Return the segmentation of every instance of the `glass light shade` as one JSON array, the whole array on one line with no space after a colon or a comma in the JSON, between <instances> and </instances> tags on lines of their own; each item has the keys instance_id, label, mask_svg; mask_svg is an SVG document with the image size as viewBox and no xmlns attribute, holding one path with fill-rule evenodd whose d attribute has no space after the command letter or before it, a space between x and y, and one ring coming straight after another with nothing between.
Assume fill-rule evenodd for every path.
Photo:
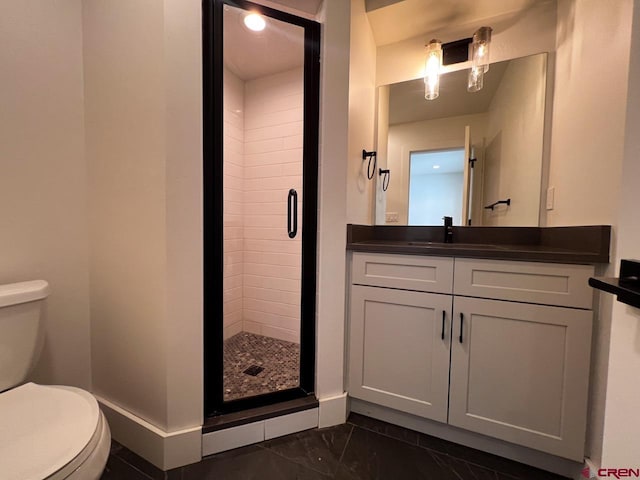
<instances>
[{"instance_id":1,"label":"glass light shade","mask_svg":"<svg viewBox=\"0 0 640 480\"><path fill-rule=\"evenodd\" d=\"M481 67L485 73L489 70L490 56L490 51L491 35L492 31L491 27L482 27L476 31L473 36L473 40L471 44L471 55L472 67L476 68Z\"/></svg>"},{"instance_id":2,"label":"glass light shade","mask_svg":"<svg viewBox=\"0 0 640 480\"><path fill-rule=\"evenodd\" d=\"M424 83L425 83L425 99L430 100L436 99L439 95L439 79L442 62L442 45L440 41L432 39L426 47L426 57Z\"/></svg>"},{"instance_id":3,"label":"glass light shade","mask_svg":"<svg viewBox=\"0 0 640 480\"><path fill-rule=\"evenodd\" d=\"M468 83L467 88L468 92L477 92L483 88L483 84L484 70L482 66L473 67L469 70L468 79Z\"/></svg>"}]
</instances>

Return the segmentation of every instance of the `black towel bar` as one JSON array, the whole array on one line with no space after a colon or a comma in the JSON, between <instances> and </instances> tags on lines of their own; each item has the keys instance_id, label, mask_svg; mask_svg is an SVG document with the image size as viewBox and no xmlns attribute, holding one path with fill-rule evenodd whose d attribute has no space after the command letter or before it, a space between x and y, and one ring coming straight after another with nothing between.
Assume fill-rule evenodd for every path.
<instances>
[{"instance_id":1,"label":"black towel bar","mask_svg":"<svg viewBox=\"0 0 640 480\"><path fill-rule=\"evenodd\" d=\"M484 209L490 209L493 211L496 206L501 204L505 204L508 206L510 206L511 200L510 198L505 200L500 200L490 205L484 207Z\"/></svg>"}]
</instances>

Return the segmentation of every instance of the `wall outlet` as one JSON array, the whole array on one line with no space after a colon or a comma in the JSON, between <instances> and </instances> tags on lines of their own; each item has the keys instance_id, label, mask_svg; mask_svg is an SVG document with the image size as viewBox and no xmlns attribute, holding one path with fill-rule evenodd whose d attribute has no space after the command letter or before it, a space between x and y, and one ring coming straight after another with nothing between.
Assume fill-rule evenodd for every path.
<instances>
[{"instance_id":1,"label":"wall outlet","mask_svg":"<svg viewBox=\"0 0 640 480\"><path fill-rule=\"evenodd\" d=\"M555 193L555 187L551 187L547 189L546 202L546 209L548 210L552 210L554 209Z\"/></svg>"},{"instance_id":2,"label":"wall outlet","mask_svg":"<svg viewBox=\"0 0 640 480\"><path fill-rule=\"evenodd\" d=\"M386 222L387 223L397 223L399 220L399 216L398 212L386 212L386 218L385 216Z\"/></svg>"}]
</instances>

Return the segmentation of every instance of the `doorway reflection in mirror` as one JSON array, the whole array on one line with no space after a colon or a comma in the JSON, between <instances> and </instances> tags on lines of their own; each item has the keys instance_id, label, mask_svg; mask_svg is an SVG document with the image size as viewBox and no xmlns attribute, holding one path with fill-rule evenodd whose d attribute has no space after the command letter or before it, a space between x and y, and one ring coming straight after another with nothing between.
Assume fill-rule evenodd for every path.
<instances>
[{"instance_id":1,"label":"doorway reflection in mirror","mask_svg":"<svg viewBox=\"0 0 640 480\"><path fill-rule=\"evenodd\" d=\"M409 218L408 225L438 225L444 216L452 216L454 225L462 225L462 200L464 161L464 149L461 145L459 149L411 152L410 160L408 214Z\"/></svg>"}]
</instances>

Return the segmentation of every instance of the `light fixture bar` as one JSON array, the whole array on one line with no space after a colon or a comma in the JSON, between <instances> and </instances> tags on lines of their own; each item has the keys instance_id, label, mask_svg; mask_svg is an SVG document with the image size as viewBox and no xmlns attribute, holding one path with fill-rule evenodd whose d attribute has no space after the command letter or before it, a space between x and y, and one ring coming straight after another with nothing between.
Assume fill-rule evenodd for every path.
<instances>
[{"instance_id":1,"label":"light fixture bar","mask_svg":"<svg viewBox=\"0 0 640 480\"><path fill-rule=\"evenodd\" d=\"M443 50L442 63L445 66L468 61L470 49L469 46L473 39L470 37L442 44L442 52Z\"/></svg>"}]
</instances>

